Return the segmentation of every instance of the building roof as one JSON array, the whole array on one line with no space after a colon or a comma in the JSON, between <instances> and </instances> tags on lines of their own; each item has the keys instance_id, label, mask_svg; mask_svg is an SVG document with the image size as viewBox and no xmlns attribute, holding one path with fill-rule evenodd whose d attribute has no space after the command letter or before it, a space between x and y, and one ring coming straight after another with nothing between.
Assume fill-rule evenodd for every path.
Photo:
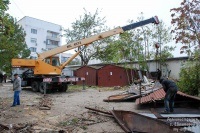
<instances>
[{"instance_id":1,"label":"building roof","mask_svg":"<svg viewBox=\"0 0 200 133\"><path fill-rule=\"evenodd\" d=\"M18 22L26 18L36 19L37 20L49 23L60 26L61 28L61 25L53 23L54 22L50 22L40 19L35 18L33 17L25 16L18 21Z\"/></svg>"},{"instance_id":2,"label":"building roof","mask_svg":"<svg viewBox=\"0 0 200 133\"><path fill-rule=\"evenodd\" d=\"M92 64L88 64L88 66L98 66L101 65L99 66L113 65L121 67L123 67L119 65L125 64L129 64L138 63L138 61L133 61L135 62L128 62L114 63L104 63ZM170 61L183 60L188 60L189 59L188 55L187 57L180 57L168 58L165 60ZM147 62L153 62L157 60L155 60L147 60Z\"/></svg>"}]
</instances>

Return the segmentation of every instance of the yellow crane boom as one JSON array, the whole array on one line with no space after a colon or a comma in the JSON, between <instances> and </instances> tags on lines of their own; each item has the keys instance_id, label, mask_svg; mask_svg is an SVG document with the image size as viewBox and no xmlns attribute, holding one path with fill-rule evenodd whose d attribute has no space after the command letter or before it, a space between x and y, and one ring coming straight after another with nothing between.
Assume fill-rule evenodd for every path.
<instances>
[{"instance_id":1,"label":"yellow crane boom","mask_svg":"<svg viewBox=\"0 0 200 133\"><path fill-rule=\"evenodd\" d=\"M33 68L35 76L36 75L60 75L62 71L62 69L78 55L80 51L79 51L73 56L65 63L60 66L57 66L53 65L53 56L66 51L79 47L85 45L85 46L90 44L95 41L106 38L107 37L122 33L129 30L145 25L151 23L158 24L159 22L157 17L156 16L149 19L138 22L121 27L116 28L96 35L73 42L59 47L53 49L48 51L46 51L40 54L38 54L38 58L37 60L27 59L12 59L12 66L15 67L26 67ZM48 58L50 58L50 62L47 63L45 60Z\"/></svg>"}]
</instances>

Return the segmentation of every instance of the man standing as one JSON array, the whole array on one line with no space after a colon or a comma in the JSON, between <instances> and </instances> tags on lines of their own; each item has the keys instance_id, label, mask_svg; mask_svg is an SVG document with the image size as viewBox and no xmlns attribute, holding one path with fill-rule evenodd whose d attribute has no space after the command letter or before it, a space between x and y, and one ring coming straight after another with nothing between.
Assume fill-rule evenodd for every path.
<instances>
[{"instance_id":1,"label":"man standing","mask_svg":"<svg viewBox=\"0 0 200 133\"><path fill-rule=\"evenodd\" d=\"M160 80L162 74L160 69L157 69L157 80Z\"/></svg>"},{"instance_id":2,"label":"man standing","mask_svg":"<svg viewBox=\"0 0 200 133\"><path fill-rule=\"evenodd\" d=\"M175 82L174 82L170 80L161 78L159 81L161 83L166 94L165 95L164 102L165 108L164 112L161 113L172 113L174 110L174 100L178 90L178 88Z\"/></svg>"},{"instance_id":3,"label":"man standing","mask_svg":"<svg viewBox=\"0 0 200 133\"><path fill-rule=\"evenodd\" d=\"M3 81L3 75L0 71L0 83L4 82Z\"/></svg>"},{"instance_id":4,"label":"man standing","mask_svg":"<svg viewBox=\"0 0 200 133\"><path fill-rule=\"evenodd\" d=\"M4 73L3 78L5 83L6 83L7 75L5 74Z\"/></svg>"},{"instance_id":5,"label":"man standing","mask_svg":"<svg viewBox=\"0 0 200 133\"><path fill-rule=\"evenodd\" d=\"M13 88L14 94L14 99L13 103L11 107L13 107L17 105L20 105L20 98L19 94L20 96L21 86L21 79L22 78L18 77L18 74L14 74Z\"/></svg>"}]
</instances>

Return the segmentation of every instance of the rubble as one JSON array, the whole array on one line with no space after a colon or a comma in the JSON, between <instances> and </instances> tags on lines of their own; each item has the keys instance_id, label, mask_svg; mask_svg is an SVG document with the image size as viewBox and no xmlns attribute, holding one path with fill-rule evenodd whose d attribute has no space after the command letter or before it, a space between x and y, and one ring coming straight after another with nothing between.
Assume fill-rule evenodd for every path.
<instances>
[{"instance_id":1,"label":"rubble","mask_svg":"<svg viewBox=\"0 0 200 133\"><path fill-rule=\"evenodd\" d=\"M40 99L39 105L39 109L42 110L50 110L52 105L52 100L49 96L45 95Z\"/></svg>"},{"instance_id":2,"label":"rubble","mask_svg":"<svg viewBox=\"0 0 200 133\"><path fill-rule=\"evenodd\" d=\"M94 125L99 123L103 123L111 120L109 119L111 118L109 118L105 116L100 115L96 113L90 113L86 112L82 114L80 115L82 116L78 116L70 115L66 120L59 122L58 126L63 128L65 131L70 132L81 132L79 131L83 130L82 132L88 128L88 126Z\"/></svg>"}]
</instances>

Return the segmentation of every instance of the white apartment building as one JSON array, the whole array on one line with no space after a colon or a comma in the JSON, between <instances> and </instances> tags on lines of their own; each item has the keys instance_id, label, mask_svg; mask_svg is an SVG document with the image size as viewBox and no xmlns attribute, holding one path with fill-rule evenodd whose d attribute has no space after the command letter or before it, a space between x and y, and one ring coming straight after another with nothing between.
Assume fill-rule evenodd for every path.
<instances>
[{"instance_id":1,"label":"white apartment building","mask_svg":"<svg viewBox=\"0 0 200 133\"><path fill-rule=\"evenodd\" d=\"M56 47L61 46L62 40L60 36L62 31L61 29L61 25L56 24L42 20L26 16L20 20L19 19L18 24L22 26L22 27L26 33L26 37L25 38L27 45L31 52L30 58L37 58L37 53L40 53L45 51L50 50Z\"/></svg>"},{"instance_id":2,"label":"white apartment building","mask_svg":"<svg viewBox=\"0 0 200 133\"><path fill-rule=\"evenodd\" d=\"M26 35L25 40L27 45L31 52L30 58L34 58L33 59L37 58L37 53L41 53L45 51L50 50L54 48L62 45L62 39L60 35L62 34L62 30L61 25L56 24L42 20L27 16L24 17L18 21L18 24L23 28L26 33ZM73 54L67 53L61 53L63 54L59 54L61 64L62 63L63 63L70 58ZM100 63L100 61L98 60L90 60L89 64L93 64ZM76 62L80 62L80 57L78 56L73 60Z\"/></svg>"}]
</instances>

